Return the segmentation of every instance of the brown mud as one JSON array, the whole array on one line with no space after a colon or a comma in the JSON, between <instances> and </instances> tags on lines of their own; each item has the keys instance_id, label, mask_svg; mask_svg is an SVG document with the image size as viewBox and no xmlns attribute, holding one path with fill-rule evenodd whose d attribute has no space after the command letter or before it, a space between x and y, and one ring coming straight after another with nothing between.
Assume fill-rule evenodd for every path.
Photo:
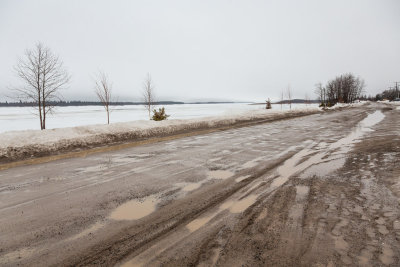
<instances>
[{"instance_id":1,"label":"brown mud","mask_svg":"<svg viewBox=\"0 0 400 267\"><path fill-rule=\"evenodd\" d=\"M33 165L0 171L0 232L3 237L0 241L0 265L115 266L364 266L399 266L400 262L400 110L386 108L382 105L371 105L364 107L254 126L178 140L158 146L150 145L100 156L51 162L39 166L52 171L47 181Z\"/></svg>"}]
</instances>

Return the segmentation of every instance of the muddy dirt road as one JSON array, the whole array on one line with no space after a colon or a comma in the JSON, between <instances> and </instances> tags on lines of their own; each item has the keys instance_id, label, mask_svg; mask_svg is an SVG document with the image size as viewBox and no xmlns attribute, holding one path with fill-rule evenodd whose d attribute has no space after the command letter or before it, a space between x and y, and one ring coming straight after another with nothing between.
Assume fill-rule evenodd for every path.
<instances>
[{"instance_id":1,"label":"muddy dirt road","mask_svg":"<svg viewBox=\"0 0 400 267\"><path fill-rule=\"evenodd\" d=\"M320 266L400 266L400 110L381 104L369 104L364 106L223 131L78 158L61 160L0 171L0 265L5 266L61 266L113 265L132 266Z\"/></svg>"}]
</instances>

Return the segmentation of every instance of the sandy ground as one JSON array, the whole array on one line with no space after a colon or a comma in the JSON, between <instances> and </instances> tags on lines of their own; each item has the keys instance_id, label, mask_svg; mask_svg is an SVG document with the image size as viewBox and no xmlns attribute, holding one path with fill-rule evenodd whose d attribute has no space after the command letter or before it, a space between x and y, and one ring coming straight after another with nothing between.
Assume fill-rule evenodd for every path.
<instances>
[{"instance_id":1,"label":"sandy ground","mask_svg":"<svg viewBox=\"0 0 400 267\"><path fill-rule=\"evenodd\" d=\"M385 104L371 104L360 107L216 132L87 156L13 168L0 172L0 266L46 266L50 265L81 266L85 265L166 266L400 266L400 110Z\"/></svg>"}]
</instances>

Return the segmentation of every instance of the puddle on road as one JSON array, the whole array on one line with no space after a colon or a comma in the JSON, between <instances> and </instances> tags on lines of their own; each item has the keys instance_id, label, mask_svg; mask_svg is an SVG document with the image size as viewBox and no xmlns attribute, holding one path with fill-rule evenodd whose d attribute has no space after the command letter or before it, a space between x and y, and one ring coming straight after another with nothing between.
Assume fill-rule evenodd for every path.
<instances>
[{"instance_id":1,"label":"puddle on road","mask_svg":"<svg viewBox=\"0 0 400 267\"><path fill-rule=\"evenodd\" d=\"M253 194L239 200L228 200L223 203L219 206L218 210L212 214L204 217L198 218L192 221L188 224L187 223L186 228L191 232L193 232L199 229L205 225L215 217L220 212L228 209L230 213L234 213L234 214L243 212L244 211L249 207L254 204L258 196Z\"/></svg>"},{"instance_id":2,"label":"puddle on road","mask_svg":"<svg viewBox=\"0 0 400 267\"><path fill-rule=\"evenodd\" d=\"M141 201L136 199L127 202L123 204L118 207L111 213L110 218L114 220L134 220L139 219L148 215L155 211L158 200L155 196L150 196Z\"/></svg>"},{"instance_id":3,"label":"puddle on road","mask_svg":"<svg viewBox=\"0 0 400 267\"><path fill-rule=\"evenodd\" d=\"M230 206L229 211L232 213L240 213L244 211L249 207L254 204L257 198L257 195L249 195L249 196L240 200L234 202L232 206Z\"/></svg>"},{"instance_id":4,"label":"puddle on road","mask_svg":"<svg viewBox=\"0 0 400 267\"><path fill-rule=\"evenodd\" d=\"M242 181L250 177L252 175L244 175L246 176L241 176L235 179L235 183L236 181L237 183Z\"/></svg>"},{"instance_id":5,"label":"puddle on road","mask_svg":"<svg viewBox=\"0 0 400 267\"><path fill-rule=\"evenodd\" d=\"M233 176L233 172L224 170L217 170L213 171L209 171L208 173L208 177L212 179L226 179L232 176Z\"/></svg>"},{"instance_id":6,"label":"puddle on road","mask_svg":"<svg viewBox=\"0 0 400 267\"><path fill-rule=\"evenodd\" d=\"M104 165L95 165L93 166L81 168L78 168L77 171L84 172L84 173L95 172L99 172L104 171L105 168Z\"/></svg>"},{"instance_id":7,"label":"puddle on road","mask_svg":"<svg viewBox=\"0 0 400 267\"><path fill-rule=\"evenodd\" d=\"M197 230L209 222L214 216L215 215L211 215L206 217L196 219L192 221L188 224L186 226L190 232L193 232Z\"/></svg>"},{"instance_id":8,"label":"puddle on road","mask_svg":"<svg viewBox=\"0 0 400 267\"><path fill-rule=\"evenodd\" d=\"M247 162L243 164L241 169L245 169L252 168L256 166L257 166L258 162L257 164L257 161L253 160L248 162Z\"/></svg>"},{"instance_id":9,"label":"puddle on road","mask_svg":"<svg viewBox=\"0 0 400 267\"><path fill-rule=\"evenodd\" d=\"M279 166L277 169L279 176L273 180L270 187L274 188L278 187L284 184L290 177L299 172L304 170L309 167L316 162L320 161L323 155L318 154L311 156L308 160L301 163L297 164L302 158L311 154L315 151L309 148L305 148L284 162L283 165ZM310 145L311 147L314 143Z\"/></svg>"},{"instance_id":10,"label":"puddle on road","mask_svg":"<svg viewBox=\"0 0 400 267\"><path fill-rule=\"evenodd\" d=\"M228 178L234 175L234 173L230 171L222 170L216 170L214 171L208 171L207 176L208 176L206 180L209 179L214 179L223 180ZM199 188L205 181L200 181L202 182L192 183L179 183L175 185L182 187L182 191L189 192ZM248 177L243 178L244 179Z\"/></svg>"},{"instance_id":11,"label":"puddle on road","mask_svg":"<svg viewBox=\"0 0 400 267\"><path fill-rule=\"evenodd\" d=\"M203 183L200 182L196 183L190 183L186 185L181 189L186 192L192 191L199 188L202 184Z\"/></svg>"},{"instance_id":12,"label":"puddle on road","mask_svg":"<svg viewBox=\"0 0 400 267\"><path fill-rule=\"evenodd\" d=\"M254 181L247 186L247 187L250 186L248 189L247 188L245 194L251 193L254 190L258 188L262 185L265 184L265 181L261 180L261 181L254 180L256 181Z\"/></svg>"},{"instance_id":13,"label":"puddle on road","mask_svg":"<svg viewBox=\"0 0 400 267\"><path fill-rule=\"evenodd\" d=\"M263 160L266 157L259 157L257 158L256 158L243 164L242 167L242 169L245 169L252 168L258 165L259 161Z\"/></svg>"},{"instance_id":14,"label":"puddle on road","mask_svg":"<svg viewBox=\"0 0 400 267\"><path fill-rule=\"evenodd\" d=\"M368 115L366 118L359 122L353 131L347 136L329 145L327 149L321 149L327 152L319 152L313 155L316 151L313 147L315 143L311 143L309 146L297 153L292 157L285 161L277 170L279 176L271 183L271 187L274 188L281 186L292 176L308 169L312 166L324 165L320 168L323 168L323 174L327 174L341 167L340 163L345 164L337 158L337 154L346 154L351 148L351 146L367 132L372 131L371 127L383 120L385 116L380 110ZM312 155L306 160L300 163L299 162L305 157L310 155ZM331 151L336 151L330 156ZM335 159L331 157L335 155ZM328 164L323 164L325 162ZM314 167L318 169L319 167Z\"/></svg>"},{"instance_id":15,"label":"puddle on road","mask_svg":"<svg viewBox=\"0 0 400 267\"><path fill-rule=\"evenodd\" d=\"M321 176L325 176L327 175L334 170L341 168L344 164L346 159L343 157L335 159L334 159L327 161L325 161L320 163L316 163L307 169L306 169L302 175L303 178L315 175Z\"/></svg>"},{"instance_id":16,"label":"puddle on road","mask_svg":"<svg viewBox=\"0 0 400 267\"><path fill-rule=\"evenodd\" d=\"M104 227L105 224L101 222L97 222L88 228L77 234L67 239L70 241L78 239L88 235L92 234L101 228Z\"/></svg>"},{"instance_id":17,"label":"puddle on road","mask_svg":"<svg viewBox=\"0 0 400 267\"><path fill-rule=\"evenodd\" d=\"M368 115L366 118L359 122L353 131L347 136L330 145L329 148L331 150L339 149L343 150L340 152L345 153L349 151L351 145L358 139L363 136L366 132L368 132L372 131L371 127L375 125L384 119L385 115L379 110L373 113Z\"/></svg>"}]
</instances>

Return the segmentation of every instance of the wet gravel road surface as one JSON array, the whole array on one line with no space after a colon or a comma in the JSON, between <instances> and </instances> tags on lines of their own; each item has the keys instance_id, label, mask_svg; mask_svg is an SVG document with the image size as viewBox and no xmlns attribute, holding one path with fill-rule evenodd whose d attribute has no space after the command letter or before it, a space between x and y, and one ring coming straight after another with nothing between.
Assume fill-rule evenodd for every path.
<instances>
[{"instance_id":1,"label":"wet gravel road surface","mask_svg":"<svg viewBox=\"0 0 400 267\"><path fill-rule=\"evenodd\" d=\"M173 140L78 158L60 160L42 164L23 166L0 171L0 265L9 266L85 265L161 266L243 266L400 266L400 110L381 104L369 104L359 107L340 110Z\"/></svg>"}]
</instances>

